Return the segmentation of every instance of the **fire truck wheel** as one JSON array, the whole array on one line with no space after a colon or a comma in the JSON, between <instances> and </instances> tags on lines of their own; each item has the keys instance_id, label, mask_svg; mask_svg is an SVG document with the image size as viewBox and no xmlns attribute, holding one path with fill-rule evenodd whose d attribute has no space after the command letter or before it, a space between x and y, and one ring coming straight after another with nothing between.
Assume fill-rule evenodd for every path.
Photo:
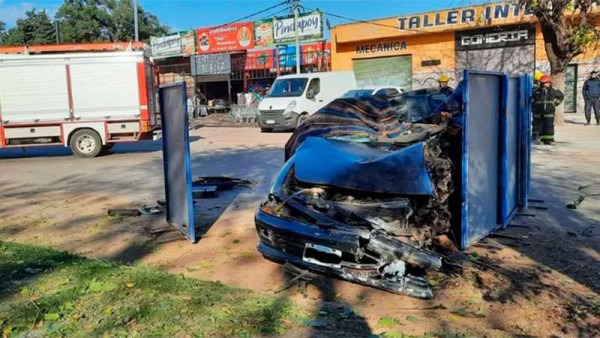
<instances>
[{"instance_id":1,"label":"fire truck wheel","mask_svg":"<svg viewBox=\"0 0 600 338\"><path fill-rule=\"evenodd\" d=\"M72 136L70 140L70 147L75 155L82 157L95 157L101 153L102 147L102 142L100 137L97 132L89 129L83 129L75 132Z\"/></svg>"}]
</instances>

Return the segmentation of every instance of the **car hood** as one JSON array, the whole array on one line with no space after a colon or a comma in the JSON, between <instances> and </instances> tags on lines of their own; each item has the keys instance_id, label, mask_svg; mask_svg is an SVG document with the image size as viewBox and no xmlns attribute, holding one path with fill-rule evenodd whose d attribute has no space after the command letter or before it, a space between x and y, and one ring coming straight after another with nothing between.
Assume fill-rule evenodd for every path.
<instances>
[{"instance_id":1,"label":"car hood","mask_svg":"<svg viewBox=\"0 0 600 338\"><path fill-rule=\"evenodd\" d=\"M267 97L260 102L259 106L259 110L284 110L290 103L291 102L295 100L298 101L299 97L279 97L275 98L271 97Z\"/></svg>"},{"instance_id":2,"label":"car hood","mask_svg":"<svg viewBox=\"0 0 600 338\"><path fill-rule=\"evenodd\" d=\"M298 180L306 183L374 193L409 195L426 195L430 196L434 194L434 186L426 164L424 153L425 143L421 142L412 145L395 151L390 151L358 143L314 137L308 137L297 150L294 156L295 162L295 175Z\"/></svg>"}]
</instances>

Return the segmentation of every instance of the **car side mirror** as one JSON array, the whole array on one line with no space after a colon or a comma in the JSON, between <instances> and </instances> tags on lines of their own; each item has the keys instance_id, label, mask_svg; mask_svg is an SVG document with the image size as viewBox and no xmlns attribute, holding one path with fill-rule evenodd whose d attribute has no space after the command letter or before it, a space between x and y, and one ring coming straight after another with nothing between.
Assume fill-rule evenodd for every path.
<instances>
[{"instance_id":1,"label":"car side mirror","mask_svg":"<svg viewBox=\"0 0 600 338\"><path fill-rule=\"evenodd\" d=\"M313 99L315 96L314 90L313 89L309 89L306 94L306 97L309 99Z\"/></svg>"}]
</instances>

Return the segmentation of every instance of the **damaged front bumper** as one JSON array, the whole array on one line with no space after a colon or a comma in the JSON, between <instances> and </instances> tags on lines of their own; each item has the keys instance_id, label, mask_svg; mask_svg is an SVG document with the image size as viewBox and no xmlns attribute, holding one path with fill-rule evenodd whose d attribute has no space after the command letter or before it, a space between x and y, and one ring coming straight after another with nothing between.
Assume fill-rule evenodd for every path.
<instances>
[{"instance_id":1,"label":"damaged front bumper","mask_svg":"<svg viewBox=\"0 0 600 338\"><path fill-rule=\"evenodd\" d=\"M400 294L426 299L432 298L433 294L426 279L412 275L407 272L406 262L411 262L422 269L440 270L442 263L442 258L432 253L424 251L379 233L364 234L336 229L318 229L311 225L282 219L267 213L261 209L256 215L256 227L261 241L258 244L258 250L267 258L279 263L290 263L298 267L334 277Z\"/></svg>"}]
</instances>

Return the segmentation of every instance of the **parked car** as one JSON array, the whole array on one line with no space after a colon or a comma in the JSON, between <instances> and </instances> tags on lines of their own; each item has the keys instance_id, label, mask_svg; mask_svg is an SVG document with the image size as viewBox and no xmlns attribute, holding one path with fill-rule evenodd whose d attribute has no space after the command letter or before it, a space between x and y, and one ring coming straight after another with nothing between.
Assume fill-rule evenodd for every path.
<instances>
[{"instance_id":1,"label":"parked car","mask_svg":"<svg viewBox=\"0 0 600 338\"><path fill-rule=\"evenodd\" d=\"M356 87L356 81L353 71L341 71L339 72L330 72L287 75L278 77L273 84L267 95L259 105L258 123L263 133L276 129L293 130L306 121L308 117L337 98L350 89Z\"/></svg>"},{"instance_id":2,"label":"parked car","mask_svg":"<svg viewBox=\"0 0 600 338\"><path fill-rule=\"evenodd\" d=\"M363 97L373 95L378 95L390 97L400 94L404 92L402 88L394 86L389 87L381 87L363 88L353 89L348 91L342 95L342 98Z\"/></svg>"}]
</instances>

